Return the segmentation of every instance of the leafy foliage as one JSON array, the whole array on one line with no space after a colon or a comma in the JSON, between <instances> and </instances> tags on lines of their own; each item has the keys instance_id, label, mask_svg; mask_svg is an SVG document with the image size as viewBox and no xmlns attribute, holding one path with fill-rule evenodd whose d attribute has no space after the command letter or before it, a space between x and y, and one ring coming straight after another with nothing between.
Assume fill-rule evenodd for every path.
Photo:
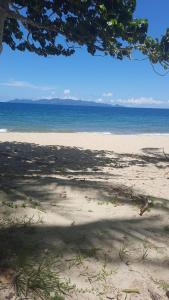
<instances>
[{"instance_id":1,"label":"leafy foliage","mask_svg":"<svg viewBox=\"0 0 169 300\"><path fill-rule=\"evenodd\" d=\"M53 55L60 55L71 56L75 51L76 47L86 46L89 53L95 56L99 51L105 55L109 55L119 59L126 57L130 58L131 54L134 49L139 49L143 54L147 55L152 63L160 63L166 67L168 66L169 56L169 29L160 41L147 36L148 22L146 19L138 19L134 18L134 14L136 6L136 0L80 0L82 1L69 0L0 0L0 11L2 18L0 25L0 31L2 34L2 42L8 44L13 50L17 49L21 51L28 50L42 56Z\"/></svg>"}]
</instances>

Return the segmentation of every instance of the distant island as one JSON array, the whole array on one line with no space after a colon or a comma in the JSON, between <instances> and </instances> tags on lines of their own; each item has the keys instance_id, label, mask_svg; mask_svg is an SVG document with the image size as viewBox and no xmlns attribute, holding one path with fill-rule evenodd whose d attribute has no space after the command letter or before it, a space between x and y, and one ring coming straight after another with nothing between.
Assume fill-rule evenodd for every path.
<instances>
[{"instance_id":1,"label":"distant island","mask_svg":"<svg viewBox=\"0 0 169 300\"><path fill-rule=\"evenodd\" d=\"M41 99L37 100L25 99L16 99L8 101L6 102L10 103L14 103L19 104L19 103L26 104L41 104L41 105L45 104L56 105L80 106L96 106L103 107L107 106L112 107L112 106L119 107L119 105L113 105L104 103L100 103L92 101L77 100L69 99L64 99L54 98L52 99Z\"/></svg>"}]
</instances>

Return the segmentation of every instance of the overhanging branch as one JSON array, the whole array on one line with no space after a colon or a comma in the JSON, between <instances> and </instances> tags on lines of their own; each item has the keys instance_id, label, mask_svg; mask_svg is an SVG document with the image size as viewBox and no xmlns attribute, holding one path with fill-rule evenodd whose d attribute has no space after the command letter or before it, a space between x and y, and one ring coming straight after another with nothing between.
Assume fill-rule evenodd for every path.
<instances>
[{"instance_id":1,"label":"overhanging branch","mask_svg":"<svg viewBox=\"0 0 169 300\"><path fill-rule=\"evenodd\" d=\"M6 0L0 0L0 55L3 49L3 38L4 26L5 20L7 16L6 12L8 9L8 4L9 4L8 0L4 1Z\"/></svg>"},{"instance_id":2,"label":"overhanging branch","mask_svg":"<svg viewBox=\"0 0 169 300\"><path fill-rule=\"evenodd\" d=\"M0 12L5 15L5 18L10 18L15 19L22 22L23 25L26 24L36 28L41 29L48 31L52 31L58 33L58 29L56 25L52 24L54 25L49 26L36 22L35 22L28 18L23 16L24 15L19 14L19 12L10 10L9 8L5 8L0 5Z\"/></svg>"}]
</instances>

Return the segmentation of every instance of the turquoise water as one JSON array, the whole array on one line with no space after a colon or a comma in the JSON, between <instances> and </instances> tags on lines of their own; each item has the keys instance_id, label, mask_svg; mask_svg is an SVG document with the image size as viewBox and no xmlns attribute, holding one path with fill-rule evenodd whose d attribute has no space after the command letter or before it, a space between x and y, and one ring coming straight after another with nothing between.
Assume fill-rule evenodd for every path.
<instances>
[{"instance_id":1,"label":"turquoise water","mask_svg":"<svg viewBox=\"0 0 169 300\"><path fill-rule=\"evenodd\" d=\"M147 134L169 133L169 110L167 109L132 108L114 107L100 107L68 106L50 105L28 104L0 103L0 132L7 131L11 131L20 132L24 131L31 132L99 132L120 134L149 133Z\"/></svg>"}]
</instances>

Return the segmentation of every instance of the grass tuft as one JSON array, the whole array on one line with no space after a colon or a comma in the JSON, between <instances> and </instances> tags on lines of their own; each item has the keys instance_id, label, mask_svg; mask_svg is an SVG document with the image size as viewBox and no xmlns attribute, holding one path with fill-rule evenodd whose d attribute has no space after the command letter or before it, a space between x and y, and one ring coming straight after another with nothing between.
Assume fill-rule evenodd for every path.
<instances>
[{"instance_id":1,"label":"grass tuft","mask_svg":"<svg viewBox=\"0 0 169 300\"><path fill-rule=\"evenodd\" d=\"M15 277L13 281L13 286L16 292L16 296L21 298L24 297L30 299L41 299L43 300L48 299L52 300L56 299L59 300L64 299L64 295L68 295L73 288L75 287L71 285L69 280L65 280L60 278L60 273L52 270L53 264L54 266L54 261L49 258L45 256L40 262L39 264L33 265L34 264L27 265L22 268L20 268Z\"/></svg>"},{"instance_id":2,"label":"grass tuft","mask_svg":"<svg viewBox=\"0 0 169 300\"><path fill-rule=\"evenodd\" d=\"M42 221L39 219L34 221L34 217L27 217L25 216L21 218L5 218L0 220L0 289L5 290L7 294L8 292L11 293L11 285L16 299L43 300L64 300L65 295L69 295L74 288L70 281L61 277L59 265L60 262L58 257L42 247L37 241L34 235L34 231L36 231L36 226Z\"/></svg>"}]
</instances>

